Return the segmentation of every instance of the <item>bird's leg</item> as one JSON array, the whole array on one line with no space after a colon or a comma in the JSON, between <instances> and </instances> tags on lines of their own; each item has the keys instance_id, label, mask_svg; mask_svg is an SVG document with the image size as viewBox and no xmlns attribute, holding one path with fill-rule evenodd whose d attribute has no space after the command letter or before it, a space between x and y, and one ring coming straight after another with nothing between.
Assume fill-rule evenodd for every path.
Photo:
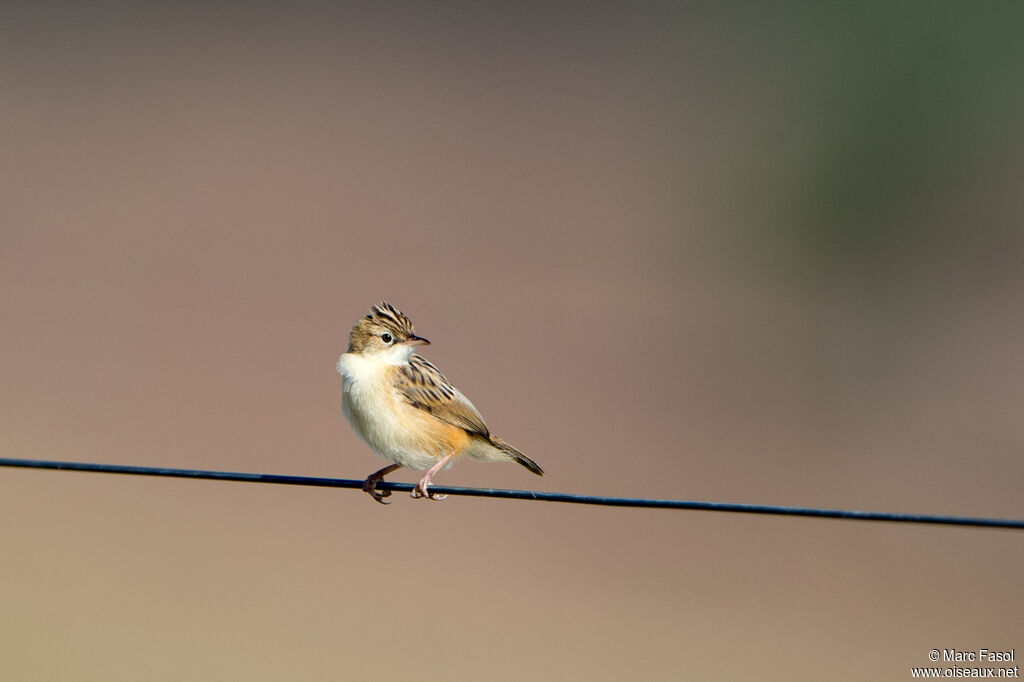
<instances>
[{"instance_id":1,"label":"bird's leg","mask_svg":"<svg viewBox=\"0 0 1024 682\"><path fill-rule=\"evenodd\" d=\"M437 495L429 492L428 487L433 476L442 469L454 458L456 453L452 452L433 465L423 476L411 492L411 496L415 499L421 498L421 497L433 500L441 500L447 497L447 495Z\"/></svg>"},{"instance_id":2,"label":"bird's leg","mask_svg":"<svg viewBox=\"0 0 1024 682\"><path fill-rule=\"evenodd\" d=\"M389 496L391 496L391 490L376 490L376 485L384 479L384 476L400 468L400 464L392 464L381 469L367 477L363 485L362 490L370 495L377 501L383 504L390 504L382 499Z\"/></svg>"}]
</instances>

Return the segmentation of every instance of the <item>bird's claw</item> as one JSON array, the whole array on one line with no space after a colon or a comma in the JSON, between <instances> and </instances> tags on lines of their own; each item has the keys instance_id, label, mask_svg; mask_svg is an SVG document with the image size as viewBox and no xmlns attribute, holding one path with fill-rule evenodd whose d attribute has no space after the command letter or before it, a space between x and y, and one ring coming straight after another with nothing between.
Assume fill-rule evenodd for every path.
<instances>
[{"instance_id":1,"label":"bird's claw","mask_svg":"<svg viewBox=\"0 0 1024 682\"><path fill-rule=\"evenodd\" d=\"M362 489L378 502L385 505L390 503L384 499L392 494L391 490L376 490L376 484L380 481L367 479L364 484Z\"/></svg>"},{"instance_id":2,"label":"bird's claw","mask_svg":"<svg viewBox=\"0 0 1024 682\"><path fill-rule=\"evenodd\" d=\"M445 494L437 494L429 491L429 484L422 481L420 481L411 492L411 497L415 499L425 498L430 500L439 501L444 499L448 496Z\"/></svg>"}]
</instances>

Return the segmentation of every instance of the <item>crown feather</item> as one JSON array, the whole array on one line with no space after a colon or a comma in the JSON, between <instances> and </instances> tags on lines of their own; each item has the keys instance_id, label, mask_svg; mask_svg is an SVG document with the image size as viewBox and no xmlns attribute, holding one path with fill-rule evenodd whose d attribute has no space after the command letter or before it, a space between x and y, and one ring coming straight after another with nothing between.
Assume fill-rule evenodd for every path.
<instances>
[{"instance_id":1,"label":"crown feather","mask_svg":"<svg viewBox=\"0 0 1024 682\"><path fill-rule=\"evenodd\" d=\"M392 305L386 301L382 301L379 305L372 306L369 318L387 327L403 336L410 336L414 334L414 328L410 319L404 314Z\"/></svg>"}]
</instances>

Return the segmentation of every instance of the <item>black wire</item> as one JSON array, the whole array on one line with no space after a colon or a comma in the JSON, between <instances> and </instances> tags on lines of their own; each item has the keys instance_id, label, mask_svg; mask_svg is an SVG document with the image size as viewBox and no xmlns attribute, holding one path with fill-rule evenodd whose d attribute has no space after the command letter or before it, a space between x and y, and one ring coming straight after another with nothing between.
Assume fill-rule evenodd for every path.
<instances>
[{"instance_id":1,"label":"black wire","mask_svg":"<svg viewBox=\"0 0 1024 682\"><path fill-rule=\"evenodd\" d=\"M430 485L431 492L442 494L626 507L663 508L844 519L857 520L1024 529L1024 520L892 513L750 504L635 498L627 498L488 488L474 488ZM362 489L362 480L232 472L55 461L0 458L0 466L45 469L230 481L236 481L305 486ZM414 488L413 484L383 481L377 485L377 489L409 492Z\"/></svg>"}]
</instances>

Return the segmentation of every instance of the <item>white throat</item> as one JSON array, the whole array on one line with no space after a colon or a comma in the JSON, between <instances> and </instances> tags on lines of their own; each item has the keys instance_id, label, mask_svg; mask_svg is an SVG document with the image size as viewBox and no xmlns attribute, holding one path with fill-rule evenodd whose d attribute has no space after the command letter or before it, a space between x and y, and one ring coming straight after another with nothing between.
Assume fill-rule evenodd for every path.
<instances>
[{"instance_id":1,"label":"white throat","mask_svg":"<svg viewBox=\"0 0 1024 682\"><path fill-rule=\"evenodd\" d=\"M415 349L411 344L398 344L378 352L363 354L346 353L341 356L337 365L338 372L351 379L355 379L367 371L372 372L377 368L384 366L402 366L408 364Z\"/></svg>"},{"instance_id":2,"label":"white throat","mask_svg":"<svg viewBox=\"0 0 1024 682\"><path fill-rule=\"evenodd\" d=\"M414 354L415 348L412 344L396 344L376 354L375 354L381 361L391 365L399 366L409 364L411 356Z\"/></svg>"}]
</instances>

